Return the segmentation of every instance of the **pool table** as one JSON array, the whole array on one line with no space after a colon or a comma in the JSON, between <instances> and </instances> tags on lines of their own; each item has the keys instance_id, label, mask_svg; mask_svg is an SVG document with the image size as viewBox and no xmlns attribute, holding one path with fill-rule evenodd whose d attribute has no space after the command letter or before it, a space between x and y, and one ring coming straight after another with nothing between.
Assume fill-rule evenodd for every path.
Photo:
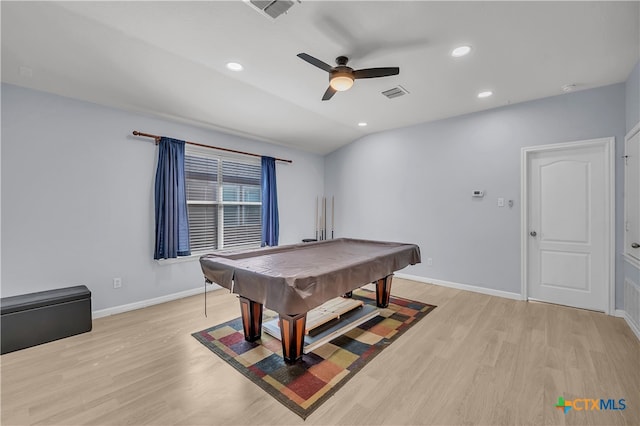
<instances>
[{"instance_id":1,"label":"pool table","mask_svg":"<svg viewBox=\"0 0 640 426\"><path fill-rule=\"evenodd\" d=\"M215 283L228 289L239 296L244 334L246 341L255 341L261 337L263 305L278 313L284 360L289 363L297 361L302 355L307 312L329 300L349 293L353 290L372 282L376 284L377 304L380 308L388 306L393 273L409 265L413 265L421 261L419 246L412 244L341 238L337 239L236 252L208 254L200 258L201 267L207 283Z\"/></svg>"}]
</instances>

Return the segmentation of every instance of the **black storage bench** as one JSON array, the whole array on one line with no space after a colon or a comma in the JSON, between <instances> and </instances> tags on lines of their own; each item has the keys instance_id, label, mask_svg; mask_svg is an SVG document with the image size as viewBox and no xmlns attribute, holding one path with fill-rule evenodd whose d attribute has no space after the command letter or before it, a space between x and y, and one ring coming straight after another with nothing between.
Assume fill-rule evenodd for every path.
<instances>
[{"instance_id":1,"label":"black storage bench","mask_svg":"<svg viewBox=\"0 0 640 426\"><path fill-rule=\"evenodd\" d=\"M82 285L4 298L0 299L1 310L0 325L0 353L4 354L55 340L90 331L92 327L91 300L91 293L86 286Z\"/></svg>"}]
</instances>

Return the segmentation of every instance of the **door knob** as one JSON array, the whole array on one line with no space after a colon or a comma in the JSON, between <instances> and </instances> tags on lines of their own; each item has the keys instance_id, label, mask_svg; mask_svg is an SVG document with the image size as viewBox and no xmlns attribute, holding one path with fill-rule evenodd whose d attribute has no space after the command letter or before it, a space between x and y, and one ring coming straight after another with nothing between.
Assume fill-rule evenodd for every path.
<instances>
[{"instance_id":1,"label":"door knob","mask_svg":"<svg viewBox=\"0 0 640 426\"><path fill-rule=\"evenodd\" d=\"M537 236L537 232L535 231L531 231L530 234L532 237L536 237Z\"/></svg>"},{"instance_id":2,"label":"door knob","mask_svg":"<svg viewBox=\"0 0 640 426\"><path fill-rule=\"evenodd\" d=\"M635 249L640 248L640 244L634 242L634 243L631 244L631 247Z\"/></svg>"}]
</instances>

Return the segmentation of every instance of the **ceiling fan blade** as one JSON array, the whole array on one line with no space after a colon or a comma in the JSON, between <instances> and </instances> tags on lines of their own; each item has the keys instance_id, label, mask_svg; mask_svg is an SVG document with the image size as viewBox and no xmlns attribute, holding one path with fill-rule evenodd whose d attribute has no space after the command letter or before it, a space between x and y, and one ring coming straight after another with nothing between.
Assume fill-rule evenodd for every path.
<instances>
[{"instance_id":1,"label":"ceiling fan blade","mask_svg":"<svg viewBox=\"0 0 640 426\"><path fill-rule=\"evenodd\" d=\"M297 56L307 62L323 70L328 72L331 71L332 67L324 62L312 56L305 53L299 53Z\"/></svg>"},{"instance_id":2,"label":"ceiling fan blade","mask_svg":"<svg viewBox=\"0 0 640 426\"><path fill-rule=\"evenodd\" d=\"M325 101L331 99L336 92L336 91L333 87L329 86L325 92L323 96L322 101Z\"/></svg>"},{"instance_id":3,"label":"ceiling fan blade","mask_svg":"<svg viewBox=\"0 0 640 426\"><path fill-rule=\"evenodd\" d=\"M388 67L386 68L372 68L356 70L352 73L355 79L370 78L382 77L395 75L399 75L399 67Z\"/></svg>"}]
</instances>

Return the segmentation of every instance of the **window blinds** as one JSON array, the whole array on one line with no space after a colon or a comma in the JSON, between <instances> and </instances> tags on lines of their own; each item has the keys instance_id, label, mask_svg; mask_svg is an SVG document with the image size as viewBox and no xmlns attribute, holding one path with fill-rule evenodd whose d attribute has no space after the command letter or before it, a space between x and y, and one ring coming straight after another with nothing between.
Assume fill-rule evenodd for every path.
<instances>
[{"instance_id":1,"label":"window blinds","mask_svg":"<svg viewBox=\"0 0 640 426\"><path fill-rule=\"evenodd\" d=\"M261 235L261 192L260 188L261 168L258 160L221 156L187 146L185 158L185 167L191 250L196 253L228 248L259 247Z\"/></svg>"}]
</instances>

